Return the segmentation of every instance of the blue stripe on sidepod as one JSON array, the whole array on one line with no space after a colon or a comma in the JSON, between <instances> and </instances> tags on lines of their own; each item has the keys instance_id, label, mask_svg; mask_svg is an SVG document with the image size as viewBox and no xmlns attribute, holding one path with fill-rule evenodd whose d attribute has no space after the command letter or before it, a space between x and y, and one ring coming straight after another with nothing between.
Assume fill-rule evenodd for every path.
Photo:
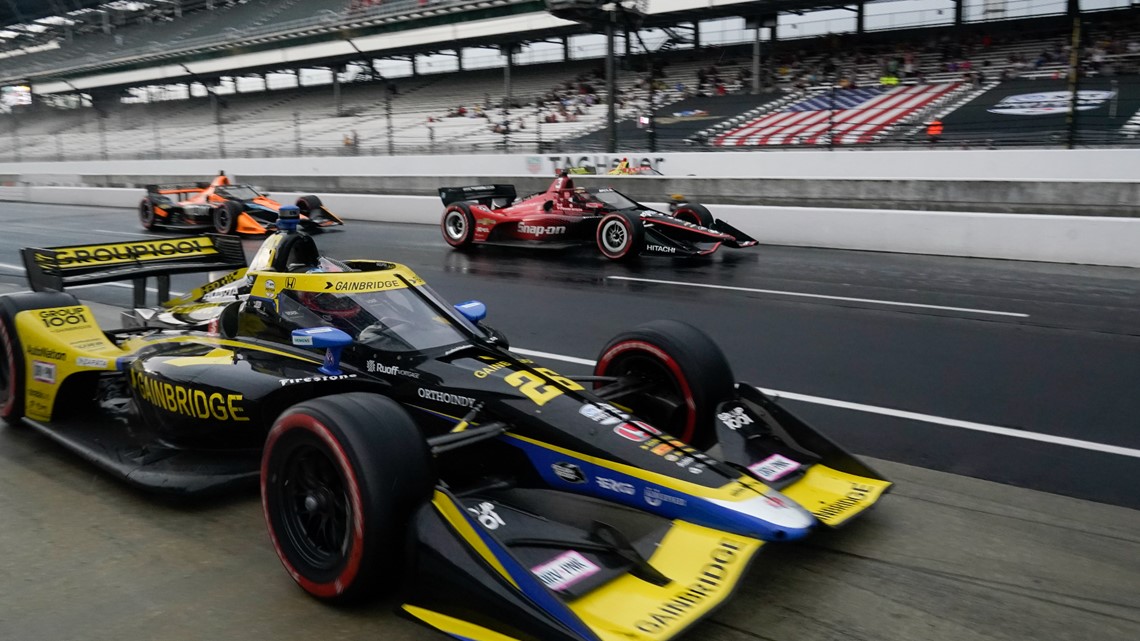
<instances>
[{"instance_id":1,"label":"blue stripe on sidepod","mask_svg":"<svg viewBox=\"0 0 1140 641\"><path fill-rule=\"evenodd\" d=\"M812 527L796 528L784 527L683 492L661 487L629 475L507 435L502 438L525 452L540 475L552 488L587 495L622 504L670 519L677 519L704 526L767 541L779 540L784 541L799 539L807 535ZM551 467L558 463L573 463L579 466L586 476L586 482L578 483L567 481L557 476Z\"/></svg>"}]
</instances>

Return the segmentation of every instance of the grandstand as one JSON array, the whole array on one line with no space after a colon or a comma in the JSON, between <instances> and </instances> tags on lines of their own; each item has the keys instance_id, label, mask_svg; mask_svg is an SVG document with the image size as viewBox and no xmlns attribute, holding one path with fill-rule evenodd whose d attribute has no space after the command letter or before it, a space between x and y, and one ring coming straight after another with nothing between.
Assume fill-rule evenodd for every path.
<instances>
[{"instance_id":1,"label":"grandstand","mask_svg":"<svg viewBox=\"0 0 1140 641\"><path fill-rule=\"evenodd\" d=\"M58 16L45 15L42 3L12 0L13 11L0 10L0 82L32 86L31 104L11 100L0 121L0 161L419 153L602 150L608 121L601 50L576 51L592 28L553 19L537 2L523 0L187 0L145 3L73 2L82 9ZM820 146L926 145L925 122L937 118L946 125L942 144L995 146L1034 144L1130 145L1140 143L1140 33L1136 10L1119 10L1084 28L1078 115L1073 123L1066 114L1069 20L1048 17L947 27L898 29L767 43L757 92L752 92L752 44L700 43L700 31L688 25L778 5L800 9L831 5L789 0L787 5L749 2L706 11L707 4L652 14L636 25L655 46L628 34L615 86L616 134L623 150L746 150ZM454 39L391 45L403 33L435 33L444 24ZM513 33L459 31L501 21L534 30ZM475 52L497 57L498 65L468 70ZM425 60L449 51L452 62L427 73ZM524 49L510 58L484 49L491 43ZM294 79L286 87L270 88L269 75ZM1026 112L1026 95L1044 105L1035 114ZM555 50L553 63L533 54L542 47Z\"/></svg>"}]
</instances>

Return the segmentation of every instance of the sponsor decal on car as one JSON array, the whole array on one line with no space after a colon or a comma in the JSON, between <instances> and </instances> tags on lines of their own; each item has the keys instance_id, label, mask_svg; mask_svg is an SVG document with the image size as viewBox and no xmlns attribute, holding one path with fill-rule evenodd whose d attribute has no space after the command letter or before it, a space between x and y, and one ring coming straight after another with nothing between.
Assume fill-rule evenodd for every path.
<instances>
[{"instance_id":1,"label":"sponsor decal on car","mask_svg":"<svg viewBox=\"0 0 1140 641\"><path fill-rule=\"evenodd\" d=\"M991 113L1007 115L1045 115L1069 112L1072 92L1066 91L1051 91L1007 96L987 110ZM1079 90L1077 94L1076 111L1092 110L1099 107L1116 95L1116 91L1106 90Z\"/></svg>"},{"instance_id":2,"label":"sponsor decal on car","mask_svg":"<svg viewBox=\"0 0 1140 641\"><path fill-rule=\"evenodd\" d=\"M50 384L55 384L56 380L56 364L36 360L32 362L33 368L33 381Z\"/></svg>"},{"instance_id":3,"label":"sponsor decal on car","mask_svg":"<svg viewBox=\"0 0 1140 641\"><path fill-rule=\"evenodd\" d=\"M28 346L26 349L27 353L31 355L52 360L62 361L66 360L66 355L64 352L48 348L36 346Z\"/></svg>"},{"instance_id":4,"label":"sponsor decal on car","mask_svg":"<svg viewBox=\"0 0 1140 641\"><path fill-rule=\"evenodd\" d=\"M374 360L367 360L366 365L367 371L371 373L378 373L390 375L396 375L420 379L420 373L414 371L402 369L395 365L389 366L379 363Z\"/></svg>"},{"instance_id":5,"label":"sponsor decal on car","mask_svg":"<svg viewBox=\"0 0 1140 641\"><path fill-rule=\"evenodd\" d=\"M381 291L389 289L397 289L406 287L403 281L396 279L388 279L386 280L352 281L340 281L333 283L327 281L325 289L331 288L335 291L346 291L350 292L371 291Z\"/></svg>"},{"instance_id":6,"label":"sponsor decal on car","mask_svg":"<svg viewBox=\"0 0 1140 641\"><path fill-rule=\"evenodd\" d=\"M509 368L511 364L507 361L499 361L483 367L474 371L473 373L476 378L485 378L496 371L506 368Z\"/></svg>"},{"instance_id":7,"label":"sponsor decal on car","mask_svg":"<svg viewBox=\"0 0 1140 641\"><path fill-rule=\"evenodd\" d=\"M559 479L569 483L579 484L584 483L588 480L584 473L578 465L567 462L559 462L551 465L551 469Z\"/></svg>"},{"instance_id":8,"label":"sponsor decal on car","mask_svg":"<svg viewBox=\"0 0 1140 641\"><path fill-rule=\"evenodd\" d=\"M242 422L251 420L246 414L243 395L230 393L210 392L167 382L131 369L130 384L136 391L140 399L152 405L168 412L202 420L231 421Z\"/></svg>"},{"instance_id":9,"label":"sponsor decal on car","mask_svg":"<svg viewBox=\"0 0 1140 641\"><path fill-rule=\"evenodd\" d=\"M646 247L647 250L662 253L676 253L677 249L674 247L670 247L661 245L653 244L648 244Z\"/></svg>"},{"instance_id":10,"label":"sponsor decal on car","mask_svg":"<svg viewBox=\"0 0 1140 641\"><path fill-rule=\"evenodd\" d=\"M39 310L37 315L45 327L59 331L65 331L69 329L77 329L90 326L86 308L82 306L76 307L67 307Z\"/></svg>"},{"instance_id":11,"label":"sponsor decal on car","mask_svg":"<svg viewBox=\"0 0 1140 641\"><path fill-rule=\"evenodd\" d=\"M472 407L477 401L473 398L426 388L419 388L417 393L419 397L430 400L465 407Z\"/></svg>"},{"instance_id":12,"label":"sponsor decal on car","mask_svg":"<svg viewBox=\"0 0 1140 641\"><path fill-rule=\"evenodd\" d=\"M752 424L754 421L746 412L742 406L737 406L728 411L717 414L717 418L730 429L737 430L744 426Z\"/></svg>"},{"instance_id":13,"label":"sponsor decal on car","mask_svg":"<svg viewBox=\"0 0 1140 641\"><path fill-rule=\"evenodd\" d=\"M662 605L647 614L635 623L637 629L647 634L656 635L666 630L671 626L684 620L686 612L714 596L725 587L725 582L729 575L729 568L735 564L742 548L740 544L728 539L722 539L710 554L710 560L701 569L697 579L685 589L677 593Z\"/></svg>"},{"instance_id":14,"label":"sponsor decal on car","mask_svg":"<svg viewBox=\"0 0 1140 641\"><path fill-rule=\"evenodd\" d=\"M615 427L613 431L620 436L634 442L641 443L646 441L653 435L661 435L661 432L655 428L641 421L632 421L623 423Z\"/></svg>"},{"instance_id":15,"label":"sponsor decal on car","mask_svg":"<svg viewBox=\"0 0 1140 641\"><path fill-rule=\"evenodd\" d=\"M578 409L581 415L605 426L610 426L623 422L629 418L628 414L607 403L585 403Z\"/></svg>"},{"instance_id":16,"label":"sponsor decal on car","mask_svg":"<svg viewBox=\"0 0 1140 641\"><path fill-rule=\"evenodd\" d=\"M566 233L566 226L547 226L535 225L519 224L517 230L521 233L529 234L537 236L550 235L560 235Z\"/></svg>"},{"instance_id":17,"label":"sponsor decal on car","mask_svg":"<svg viewBox=\"0 0 1140 641\"><path fill-rule=\"evenodd\" d=\"M671 495L664 492L655 487L650 486L643 489L643 497L645 502L649 505L655 507L660 506L664 503L668 503L682 507L687 506L687 501L683 498Z\"/></svg>"},{"instance_id":18,"label":"sponsor decal on car","mask_svg":"<svg viewBox=\"0 0 1140 641\"><path fill-rule=\"evenodd\" d=\"M557 591L564 590L578 582L595 574L600 571L600 567L595 564L578 552L573 550L569 550L542 564L531 568L531 572L549 589Z\"/></svg>"},{"instance_id":19,"label":"sponsor decal on car","mask_svg":"<svg viewBox=\"0 0 1140 641\"><path fill-rule=\"evenodd\" d=\"M606 490L618 493L633 496L636 492L634 486L631 484L604 477L598 477L595 479L598 486Z\"/></svg>"},{"instance_id":20,"label":"sponsor decal on car","mask_svg":"<svg viewBox=\"0 0 1140 641\"><path fill-rule=\"evenodd\" d=\"M799 462L790 459L780 454L772 454L772 455L760 461L748 466L748 469L764 481L775 481L794 472L802 466Z\"/></svg>"},{"instance_id":21,"label":"sponsor decal on car","mask_svg":"<svg viewBox=\"0 0 1140 641\"><path fill-rule=\"evenodd\" d=\"M356 378L357 374L343 374L341 375L317 376L313 376L301 378L288 378L279 380L280 386L285 386L295 384L318 382L335 381Z\"/></svg>"},{"instance_id":22,"label":"sponsor decal on car","mask_svg":"<svg viewBox=\"0 0 1140 641\"><path fill-rule=\"evenodd\" d=\"M275 281L271 279L267 279L264 284L264 289L266 296L271 297L275 296L276 290L276 285Z\"/></svg>"},{"instance_id":23,"label":"sponsor decal on car","mask_svg":"<svg viewBox=\"0 0 1140 641\"><path fill-rule=\"evenodd\" d=\"M104 265L131 262L161 260L197 255L210 255L218 253L209 238L190 238L182 240L129 242L58 249L54 251L54 262L61 268L76 267L93 264ZM35 259L42 267L54 267L52 256L36 254Z\"/></svg>"},{"instance_id":24,"label":"sponsor decal on car","mask_svg":"<svg viewBox=\"0 0 1140 641\"><path fill-rule=\"evenodd\" d=\"M852 483L851 488L844 496L835 502L813 511L812 514L825 523L867 500L868 496L875 488L869 485L857 483Z\"/></svg>"},{"instance_id":25,"label":"sponsor decal on car","mask_svg":"<svg viewBox=\"0 0 1140 641\"><path fill-rule=\"evenodd\" d=\"M104 358L86 357L81 356L76 358L76 366L83 367L98 368L102 369L108 367L108 359Z\"/></svg>"},{"instance_id":26,"label":"sponsor decal on car","mask_svg":"<svg viewBox=\"0 0 1140 641\"><path fill-rule=\"evenodd\" d=\"M490 502L484 501L474 507L468 507L467 509L487 530L495 530L507 523L504 520L495 510L494 504Z\"/></svg>"}]
</instances>

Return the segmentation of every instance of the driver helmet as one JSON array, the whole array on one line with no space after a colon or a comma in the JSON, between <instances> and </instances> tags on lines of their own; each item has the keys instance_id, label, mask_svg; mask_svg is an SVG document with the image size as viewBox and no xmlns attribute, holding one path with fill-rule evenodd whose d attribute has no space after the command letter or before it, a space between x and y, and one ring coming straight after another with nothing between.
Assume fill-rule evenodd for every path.
<instances>
[{"instance_id":1,"label":"driver helmet","mask_svg":"<svg viewBox=\"0 0 1140 641\"><path fill-rule=\"evenodd\" d=\"M329 293L303 292L297 292L299 302L307 308L325 319L331 319L350 320L356 317L363 309L348 295Z\"/></svg>"}]
</instances>

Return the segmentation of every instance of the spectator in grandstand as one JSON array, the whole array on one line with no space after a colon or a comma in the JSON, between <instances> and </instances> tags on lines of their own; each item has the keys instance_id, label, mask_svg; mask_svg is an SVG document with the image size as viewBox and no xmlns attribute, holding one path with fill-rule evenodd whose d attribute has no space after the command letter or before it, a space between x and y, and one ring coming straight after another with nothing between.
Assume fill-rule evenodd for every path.
<instances>
[{"instance_id":1,"label":"spectator in grandstand","mask_svg":"<svg viewBox=\"0 0 1140 641\"><path fill-rule=\"evenodd\" d=\"M936 119L928 123L927 128L927 132L928 142L932 145L940 141L943 133L943 124L941 120Z\"/></svg>"}]
</instances>

